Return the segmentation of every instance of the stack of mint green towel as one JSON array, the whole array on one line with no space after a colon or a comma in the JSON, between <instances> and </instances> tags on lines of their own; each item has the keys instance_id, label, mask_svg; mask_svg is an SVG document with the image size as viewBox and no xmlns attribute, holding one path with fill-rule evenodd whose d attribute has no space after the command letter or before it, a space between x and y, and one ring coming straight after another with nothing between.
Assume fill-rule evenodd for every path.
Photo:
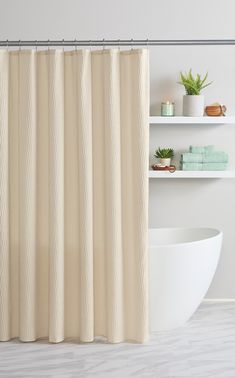
<instances>
[{"instance_id":1,"label":"stack of mint green towel","mask_svg":"<svg viewBox=\"0 0 235 378\"><path fill-rule=\"evenodd\" d=\"M227 169L228 161L228 154L223 151L216 151L212 145L208 146L202 147L190 146L189 152L181 154L181 169L185 171L222 171Z\"/></svg>"}]
</instances>

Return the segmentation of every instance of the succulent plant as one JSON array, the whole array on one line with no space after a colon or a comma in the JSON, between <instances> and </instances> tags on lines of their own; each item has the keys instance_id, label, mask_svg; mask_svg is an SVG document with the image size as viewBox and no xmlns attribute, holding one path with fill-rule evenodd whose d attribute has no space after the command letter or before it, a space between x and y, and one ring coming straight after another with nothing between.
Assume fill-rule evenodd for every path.
<instances>
[{"instance_id":1,"label":"succulent plant","mask_svg":"<svg viewBox=\"0 0 235 378\"><path fill-rule=\"evenodd\" d=\"M178 83L184 86L187 95L200 95L200 92L205 88L209 86L213 82L206 83L206 82L208 75L208 71L205 75L204 78L201 78L201 75L197 74L195 78L192 74L192 70L190 69L188 73L183 74L181 71L180 75L180 79L182 79Z\"/></svg>"},{"instance_id":2,"label":"succulent plant","mask_svg":"<svg viewBox=\"0 0 235 378\"><path fill-rule=\"evenodd\" d=\"M165 148L161 149L160 146L155 152L154 156L157 158L166 159L168 158L172 158L174 155L174 150L171 148Z\"/></svg>"}]
</instances>

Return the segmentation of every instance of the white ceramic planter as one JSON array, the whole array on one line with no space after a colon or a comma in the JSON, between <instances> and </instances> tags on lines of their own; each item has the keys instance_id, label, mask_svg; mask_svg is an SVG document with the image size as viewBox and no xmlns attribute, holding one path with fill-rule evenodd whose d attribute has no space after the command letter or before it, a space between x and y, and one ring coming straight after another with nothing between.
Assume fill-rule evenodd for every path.
<instances>
[{"instance_id":1,"label":"white ceramic planter","mask_svg":"<svg viewBox=\"0 0 235 378\"><path fill-rule=\"evenodd\" d=\"M163 166L170 166L171 162L171 158L162 158L161 157L160 162Z\"/></svg>"},{"instance_id":2,"label":"white ceramic planter","mask_svg":"<svg viewBox=\"0 0 235 378\"><path fill-rule=\"evenodd\" d=\"M203 116L204 112L204 96L202 95L184 95L183 100L183 115L186 116L197 117Z\"/></svg>"}]
</instances>

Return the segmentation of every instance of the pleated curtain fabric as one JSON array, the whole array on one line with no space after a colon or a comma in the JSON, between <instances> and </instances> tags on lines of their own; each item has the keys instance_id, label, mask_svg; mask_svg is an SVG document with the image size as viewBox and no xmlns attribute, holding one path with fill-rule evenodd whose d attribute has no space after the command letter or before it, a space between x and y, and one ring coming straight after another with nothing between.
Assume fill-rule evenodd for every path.
<instances>
[{"instance_id":1,"label":"pleated curtain fabric","mask_svg":"<svg viewBox=\"0 0 235 378\"><path fill-rule=\"evenodd\" d=\"M103 336L110 342L120 342L126 340L145 342L148 337L148 171L149 58L147 49L121 51L116 49L95 51L85 50L70 51L56 50L42 50L0 51L0 341L18 337L22 341L33 341L39 338L47 338L51 342L60 342L67 338L75 338L84 342L92 342L96 336Z\"/></svg>"}]
</instances>

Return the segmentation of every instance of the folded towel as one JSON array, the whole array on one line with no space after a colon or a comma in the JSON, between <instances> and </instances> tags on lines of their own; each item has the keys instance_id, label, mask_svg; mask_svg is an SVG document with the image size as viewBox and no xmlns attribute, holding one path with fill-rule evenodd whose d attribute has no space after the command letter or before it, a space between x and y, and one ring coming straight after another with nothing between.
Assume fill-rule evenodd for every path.
<instances>
[{"instance_id":1,"label":"folded towel","mask_svg":"<svg viewBox=\"0 0 235 378\"><path fill-rule=\"evenodd\" d=\"M196 163L184 162L182 163L181 164L181 170L186 171L202 171L202 165L204 164L200 163Z\"/></svg>"},{"instance_id":2,"label":"folded towel","mask_svg":"<svg viewBox=\"0 0 235 378\"><path fill-rule=\"evenodd\" d=\"M205 171L223 171L227 169L227 163L213 162L215 163L210 162L212 163L203 163L202 166L202 170Z\"/></svg>"},{"instance_id":3,"label":"folded towel","mask_svg":"<svg viewBox=\"0 0 235 378\"><path fill-rule=\"evenodd\" d=\"M196 163L185 162L181 163L181 169L185 171L223 171L227 169L227 163Z\"/></svg>"},{"instance_id":4,"label":"folded towel","mask_svg":"<svg viewBox=\"0 0 235 378\"><path fill-rule=\"evenodd\" d=\"M228 163L228 154L222 151L215 151L212 153L206 153L203 157L203 163Z\"/></svg>"},{"instance_id":5,"label":"folded towel","mask_svg":"<svg viewBox=\"0 0 235 378\"><path fill-rule=\"evenodd\" d=\"M203 158L204 154L200 153L194 153L186 152L188 153L183 153L181 156L181 162L200 163L204 162L203 161Z\"/></svg>"},{"instance_id":6,"label":"folded towel","mask_svg":"<svg viewBox=\"0 0 235 378\"><path fill-rule=\"evenodd\" d=\"M183 153L181 156L181 162L189 162L208 163L212 163L210 162L217 163L227 163L228 161L228 154L222 151L215 151L211 153L202 154L198 153Z\"/></svg>"},{"instance_id":7,"label":"folded towel","mask_svg":"<svg viewBox=\"0 0 235 378\"><path fill-rule=\"evenodd\" d=\"M189 151L192 153L210 153L214 151L214 145L210 145L206 146L191 146L189 147Z\"/></svg>"}]
</instances>

